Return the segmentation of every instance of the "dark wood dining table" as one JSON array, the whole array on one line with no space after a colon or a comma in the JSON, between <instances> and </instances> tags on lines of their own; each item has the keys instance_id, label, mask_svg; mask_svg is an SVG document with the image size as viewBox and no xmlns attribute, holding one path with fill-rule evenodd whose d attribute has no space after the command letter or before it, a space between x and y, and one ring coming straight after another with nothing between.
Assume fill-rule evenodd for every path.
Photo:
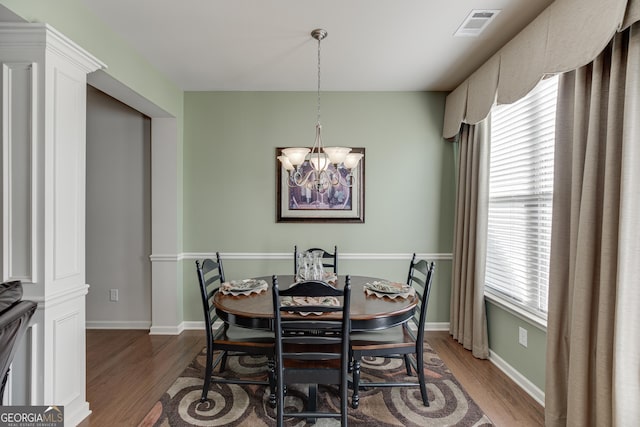
<instances>
[{"instance_id":1,"label":"dark wood dining table","mask_svg":"<svg viewBox=\"0 0 640 427\"><path fill-rule=\"evenodd\" d=\"M365 283L382 280L374 277L360 276L350 276L351 284L351 301L350 314L352 331L360 331L384 329L404 323L412 316L418 301L417 296L413 295L406 298L397 297L393 299L386 296L381 298L375 295L367 295L364 289ZM258 329L273 330L272 281L272 276L254 278L264 280L269 284L269 288L265 291L248 295L233 296L218 292L214 298L214 304L219 317L230 324L243 327ZM291 275L278 275L278 287L285 289L294 284L295 277ZM335 286L339 288L344 287L345 276L339 276Z\"/></svg>"}]
</instances>

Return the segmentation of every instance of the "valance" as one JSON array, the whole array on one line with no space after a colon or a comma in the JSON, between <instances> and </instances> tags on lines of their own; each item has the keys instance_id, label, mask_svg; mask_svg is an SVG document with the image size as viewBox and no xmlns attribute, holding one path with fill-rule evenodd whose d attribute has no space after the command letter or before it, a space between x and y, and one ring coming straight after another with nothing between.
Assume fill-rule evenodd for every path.
<instances>
[{"instance_id":1,"label":"valance","mask_svg":"<svg viewBox=\"0 0 640 427\"><path fill-rule=\"evenodd\" d=\"M605 48L616 32L623 29L640 20L640 0L556 0L499 51L446 97L443 136L448 139L456 137L462 123L474 124L484 119L489 113L494 102L505 104L514 102L528 93L545 75L569 71L589 63Z\"/></svg>"}]
</instances>

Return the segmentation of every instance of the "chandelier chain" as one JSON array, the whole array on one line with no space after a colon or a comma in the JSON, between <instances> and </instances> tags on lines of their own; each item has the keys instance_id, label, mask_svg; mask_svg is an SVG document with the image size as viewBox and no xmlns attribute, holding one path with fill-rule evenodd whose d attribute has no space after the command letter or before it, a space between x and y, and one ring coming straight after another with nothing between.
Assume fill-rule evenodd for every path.
<instances>
[{"instance_id":1,"label":"chandelier chain","mask_svg":"<svg viewBox=\"0 0 640 427\"><path fill-rule=\"evenodd\" d=\"M321 102L320 98L321 82L321 38L320 36L318 39L318 50L317 57L318 55L317 66L317 76L318 74L317 83L317 123L320 124L321 118Z\"/></svg>"}]
</instances>

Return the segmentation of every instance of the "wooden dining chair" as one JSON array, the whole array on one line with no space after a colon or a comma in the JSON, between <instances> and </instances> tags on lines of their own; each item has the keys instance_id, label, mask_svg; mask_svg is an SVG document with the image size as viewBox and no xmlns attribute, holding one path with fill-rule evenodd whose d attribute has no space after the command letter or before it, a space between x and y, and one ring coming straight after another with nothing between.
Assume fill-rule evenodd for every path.
<instances>
[{"instance_id":1,"label":"wooden dining chair","mask_svg":"<svg viewBox=\"0 0 640 427\"><path fill-rule=\"evenodd\" d=\"M205 375L201 398L202 402L206 400L215 367L219 365L219 372L225 371L228 356L252 355L257 356L262 355L267 357L267 371L268 381L263 381L252 379L216 377L213 381L219 383L247 384L270 385L270 403L275 407L274 336L273 332L251 329L230 325L219 318L213 304L213 300L221 285L225 280L223 268L219 253L216 252L216 260L205 258L202 262L196 261L196 266L204 316L207 346ZM214 361L214 355L217 351L218 353Z\"/></svg>"},{"instance_id":2,"label":"wooden dining chair","mask_svg":"<svg viewBox=\"0 0 640 427\"><path fill-rule=\"evenodd\" d=\"M423 355L424 347L424 331L428 302L435 266L433 262L429 263L425 260L417 260L414 252L410 265L407 281L414 289L419 300L414 314L409 321L397 326L383 330L352 333L351 340L353 387L352 407L356 409L359 405L359 392L360 388L380 387L419 386L421 393L423 404L429 406L425 380ZM364 356L379 357L403 357L408 375L412 375L412 367L417 372L418 382L367 382L361 381L361 361Z\"/></svg>"},{"instance_id":3,"label":"wooden dining chair","mask_svg":"<svg viewBox=\"0 0 640 427\"><path fill-rule=\"evenodd\" d=\"M277 426L282 426L285 417L310 419L323 418L339 418L342 426L347 426L349 345L350 324L349 315L351 290L350 277L346 277L344 289L339 289L325 282L312 280L299 282L284 290L279 289L277 277L273 275L273 286L272 290L274 315L276 376ZM340 394L340 412L320 411L317 406L317 384L339 385ZM287 411L284 401L287 388L289 384L302 384L309 385L308 405L305 411ZM296 305L296 299L305 299L308 303L311 297L311 305Z\"/></svg>"},{"instance_id":4,"label":"wooden dining chair","mask_svg":"<svg viewBox=\"0 0 640 427\"><path fill-rule=\"evenodd\" d=\"M298 252L297 244L294 247L294 275L298 274L298 254L301 253L315 251L323 251L323 267L327 268L331 268L335 274L338 274L338 255L337 244L334 248L333 253L321 248L310 248L305 251Z\"/></svg>"}]
</instances>

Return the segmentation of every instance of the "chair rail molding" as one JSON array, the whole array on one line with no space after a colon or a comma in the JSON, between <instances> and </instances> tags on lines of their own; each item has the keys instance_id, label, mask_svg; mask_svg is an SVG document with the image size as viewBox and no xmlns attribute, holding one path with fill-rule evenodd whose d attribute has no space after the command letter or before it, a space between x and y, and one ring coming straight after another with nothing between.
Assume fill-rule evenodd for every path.
<instances>
[{"instance_id":1,"label":"chair rail molding","mask_svg":"<svg viewBox=\"0 0 640 427\"><path fill-rule=\"evenodd\" d=\"M265 252L261 253L243 252L230 252L219 253L224 260L286 260L293 259L293 251L289 252ZM411 259L413 253L350 253L340 252L339 257L345 260L386 260L390 261ZM188 252L175 255L178 260L195 260L207 258L215 258L215 252ZM452 253L417 253L416 256L421 259L436 260L452 260ZM170 255L151 255L151 261L163 261Z\"/></svg>"}]
</instances>

